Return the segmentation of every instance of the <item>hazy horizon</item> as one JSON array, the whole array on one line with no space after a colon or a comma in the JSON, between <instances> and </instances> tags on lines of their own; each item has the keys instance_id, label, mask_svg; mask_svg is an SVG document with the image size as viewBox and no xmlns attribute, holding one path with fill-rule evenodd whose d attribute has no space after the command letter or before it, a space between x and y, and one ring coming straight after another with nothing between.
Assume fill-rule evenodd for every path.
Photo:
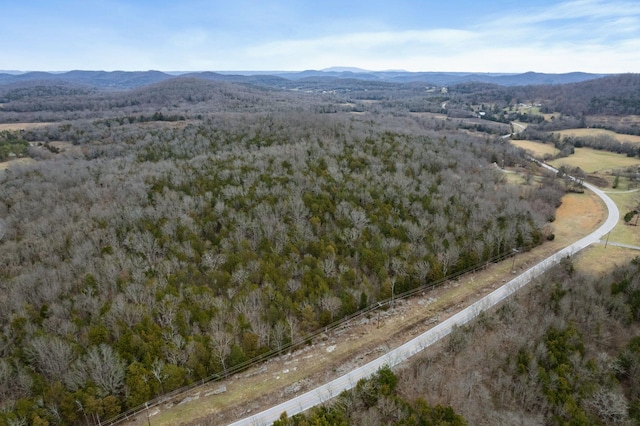
<instances>
[{"instance_id":1,"label":"hazy horizon","mask_svg":"<svg viewBox=\"0 0 640 426\"><path fill-rule=\"evenodd\" d=\"M490 72L457 71L436 71L426 70L410 71L398 69L388 70L375 70L350 67L327 67L329 68L317 69L283 70L178 70L144 69L134 70L79 69L53 70L34 69L32 70L6 70L0 69L0 73L6 74L17 75L32 73L38 73L61 74L78 71L81 72L104 72L108 73L119 72L127 72L131 73L142 72L158 72L170 75L180 75L194 73L201 73L210 72L229 75L233 74L244 75L293 74L307 72L333 72L338 73L342 72L365 73L427 73L472 75L490 75L494 76L507 75L516 75L529 73L552 74L562 74L581 73L598 75L602 75L606 74L611 75L621 73L591 73L579 70L557 73L547 73L531 70L520 72L502 72L498 71Z\"/></svg>"}]
</instances>

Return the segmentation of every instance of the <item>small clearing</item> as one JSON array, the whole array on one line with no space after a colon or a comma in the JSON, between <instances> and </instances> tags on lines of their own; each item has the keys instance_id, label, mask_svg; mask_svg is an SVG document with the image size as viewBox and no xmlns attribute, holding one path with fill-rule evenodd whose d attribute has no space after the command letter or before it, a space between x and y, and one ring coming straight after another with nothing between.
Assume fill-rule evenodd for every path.
<instances>
[{"instance_id":1,"label":"small clearing","mask_svg":"<svg viewBox=\"0 0 640 426\"><path fill-rule=\"evenodd\" d=\"M552 156L557 155L559 151L553 144L549 144L535 141L525 140L511 140L510 142L514 145L523 149L529 152L534 156L538 158L542 158L546 155L550 155Z\"/></svg>"}]
</instances>

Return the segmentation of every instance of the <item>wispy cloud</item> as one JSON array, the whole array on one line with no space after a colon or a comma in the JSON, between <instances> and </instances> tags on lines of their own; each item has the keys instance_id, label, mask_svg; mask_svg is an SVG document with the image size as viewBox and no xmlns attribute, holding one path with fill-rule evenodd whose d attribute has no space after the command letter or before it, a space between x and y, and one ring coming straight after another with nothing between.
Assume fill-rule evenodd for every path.
<instances>
[{"instance_id":1,"label":"wispy cloud","mask_svg":"<svg viewBox=\"0 0 640 426\"><path fill-rule=\"evenodd\" d=\"M401 68L418 70L467 71L521 71L532 70L564 72L584 69L596 72L627 72L638 71L640 64L640 52L629 49L638 44L640 39L640 4L626 2L606 2L591 0L579 0L560 3L542 10L533 6L523 6L499 15L479 17L476 24L464 29L444 28L404 31L357 32L323 35L298 39L285 39L261 43L248 47L243 53L273 67L279 64L291 69L299 69L301 63L317 68L337 64L346 64L364 67Z\"/></svg>"},{"instance_id":2,"label":"wispy cloud","mask_svg":"<svg viewBox=\"0 0 640 426\"><path fill-rule=\"evenodd\" d=\"M345 5L335 0L315 3L276 0L267 3L250 0L222 1L186 0L179 5L166 1L138 0L134 3L118 0L110 0L99 5L72 1L72 10L57 9L47 2L39 1L33 28L26 32L21 23L29 14L28 5L15 3L3 10L6 22L0 29L0 68L55 69L83 68L104 69L208 69L212 70L269 69L295 70L343 65L374 69L517 72L531 70L551 72L578 70L597 72L640 72L640 2L625 0L583 0L524 2L503 1L486 8L456 0L435 4L418 0L399 0L400 4L378 1L366 9L364 0L355 0Z\"/></svg>"}]
</instances>

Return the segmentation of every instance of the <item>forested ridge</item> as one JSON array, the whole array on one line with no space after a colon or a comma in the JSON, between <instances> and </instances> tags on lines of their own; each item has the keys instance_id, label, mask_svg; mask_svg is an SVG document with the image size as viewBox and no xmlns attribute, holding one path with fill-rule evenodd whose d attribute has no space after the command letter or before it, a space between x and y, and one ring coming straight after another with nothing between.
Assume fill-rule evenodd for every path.
<instances>
[{"instance_id":1,"label":"forested ridge","mask_svg":"<svg viewBox=\"0 0 640 426\"><path fill-rule=\"evenodd\" d=\"M58 124L9 134L5 139L31 142L28 153L41 161L0 172L0 215L5 233L0 242L0 401L0 424L86 424L104 420L166 392L215 375L263 353L280 350L315 330L370 305L517 249L525 250L546 240L563 188L552 176L527 187L510 186L494 163L510 165L525 162L523 154L499 137L457 130L377 106L368 114L354 114L336 97L180 79L133 91L116 94L69 94L69 103L86 106L57 111L54 96L36 113L62 119ZM4 107L3 118L31 117L32 111ZM36 143L67 141L67 150L45 150ZM39 96L14 101L33 106Z\"/></svg>"}]
</instances>

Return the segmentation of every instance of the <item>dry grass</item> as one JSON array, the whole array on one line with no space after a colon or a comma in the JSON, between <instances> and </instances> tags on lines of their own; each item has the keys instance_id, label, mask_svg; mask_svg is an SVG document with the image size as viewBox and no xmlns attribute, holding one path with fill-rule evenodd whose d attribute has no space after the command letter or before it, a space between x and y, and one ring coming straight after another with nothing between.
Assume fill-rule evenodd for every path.
<instances>
[{"instance_id":1,"label":"dry grass","mask_svg":"<svg viewBox=\"0 0 640 426\"><path fill-rule=\"evenodd\" d=\"M410 115L412 116L426 118L435 118L439 119L444 120L448 118L447 114L440 113L424 112L411 112Z\"/></svg>"},{"instance_id":2,"label":"dry grass","mask_svg":"<svg viewBox=\"0 0 640 426\"><path fill-rule=\"evenodd\" d=\"M33 128L44 127L55 123L44 122L46 123L6 123L0 124L0 131L10 131L25 130Z\"/></svg>"},{"instance_id":3,"label":"dry grass","mask_svg":"<svg viewBox=\"0 0 640 426\"><path fill-rule=\"evenodd\" d=\"M628 157L625 155L591 149L592 148L575 148L575 153L570 156L553 160L548 163L557 168L564 165L572 168L579 167L587 173L604 172L627 167L640 165L640 159Z\"/></svg>"},{"instance_id":4,"label":"dry grass","mask_svg":"<svg viewBox=\"0 0 640 426\"><path fill-rule=\"evenodd\" d=\"M563 247L580 238L580 236L589 234L584 230L593 230L604 221L605 213L602 201L593 193L588 192L583 194L568 194L563 197L562 205L556 210L556 219L552 226L556 239L560 241Z\"/></svg>"},{"instance_id":5,"label":"dry grass","mask_svg":"<svg viewBox=\"0 0 640 426\"><path fill-rule=\"evenodd\" d=\"M591 275L600 276L604 275L613 269L627 264L636 257L640 255L640 251L633 250L625 248L616 247L612 245L597 244L589 247L576 256L574 263L575 268L580 271Z\"/></svg>"},{"instance_id":6,"label":"dry grass","mask_svg":"<svg viewBox=\"0 0 640 426\"><path fill-rule=\"evenodd\" d=\"M615 202L619 209L621 217L619 225L610 232L609 239L611 241L629 245L640 246L640 226L636 226L625 224L623 218L626 213L637 208L640 201L640 192L626 192L622 193L609 193L610 198ZM636 222L636 218L629 222L632 224Z\"/></svg>"},{"instance_id":7,"label":"dry grass","mask_svg":"<svg viewBox=\"0 0 640 426\"><path fill-rule=\"evenodd\" d=\"M562 137L587 137L608 136L622 143L629 143L640 144L640 136L621 134L608 130L603 129L591 128L580 128L576 129L568 129L555 132L553 133L558 134Z\"/></svg>"},{"instance_id":8,"label":"dry grass","mask_svg":"<svg viewBox=\"0 0 640 426\"><path fill-rule=\"evenodd\" d=\"M4 162L0 162L0 171L3 171L14 166L33 164L36 161L31 158L25 157L23 158L19 158L9 161Z\"/></svg>"},{"instance_id":9,"label":"dry grass","mask_svg":"<svg viewBox=\"0 0 640 426\"><path fill-rule=\"evenodd\" d=\"M536 157L542 157L547 154L553 156L559 153L559 149L555 148L553 144L548 144L534 141L526 140L511 140L510 142L514 145L523 149L529 152Z\"/></svg>"}]
</instances>

